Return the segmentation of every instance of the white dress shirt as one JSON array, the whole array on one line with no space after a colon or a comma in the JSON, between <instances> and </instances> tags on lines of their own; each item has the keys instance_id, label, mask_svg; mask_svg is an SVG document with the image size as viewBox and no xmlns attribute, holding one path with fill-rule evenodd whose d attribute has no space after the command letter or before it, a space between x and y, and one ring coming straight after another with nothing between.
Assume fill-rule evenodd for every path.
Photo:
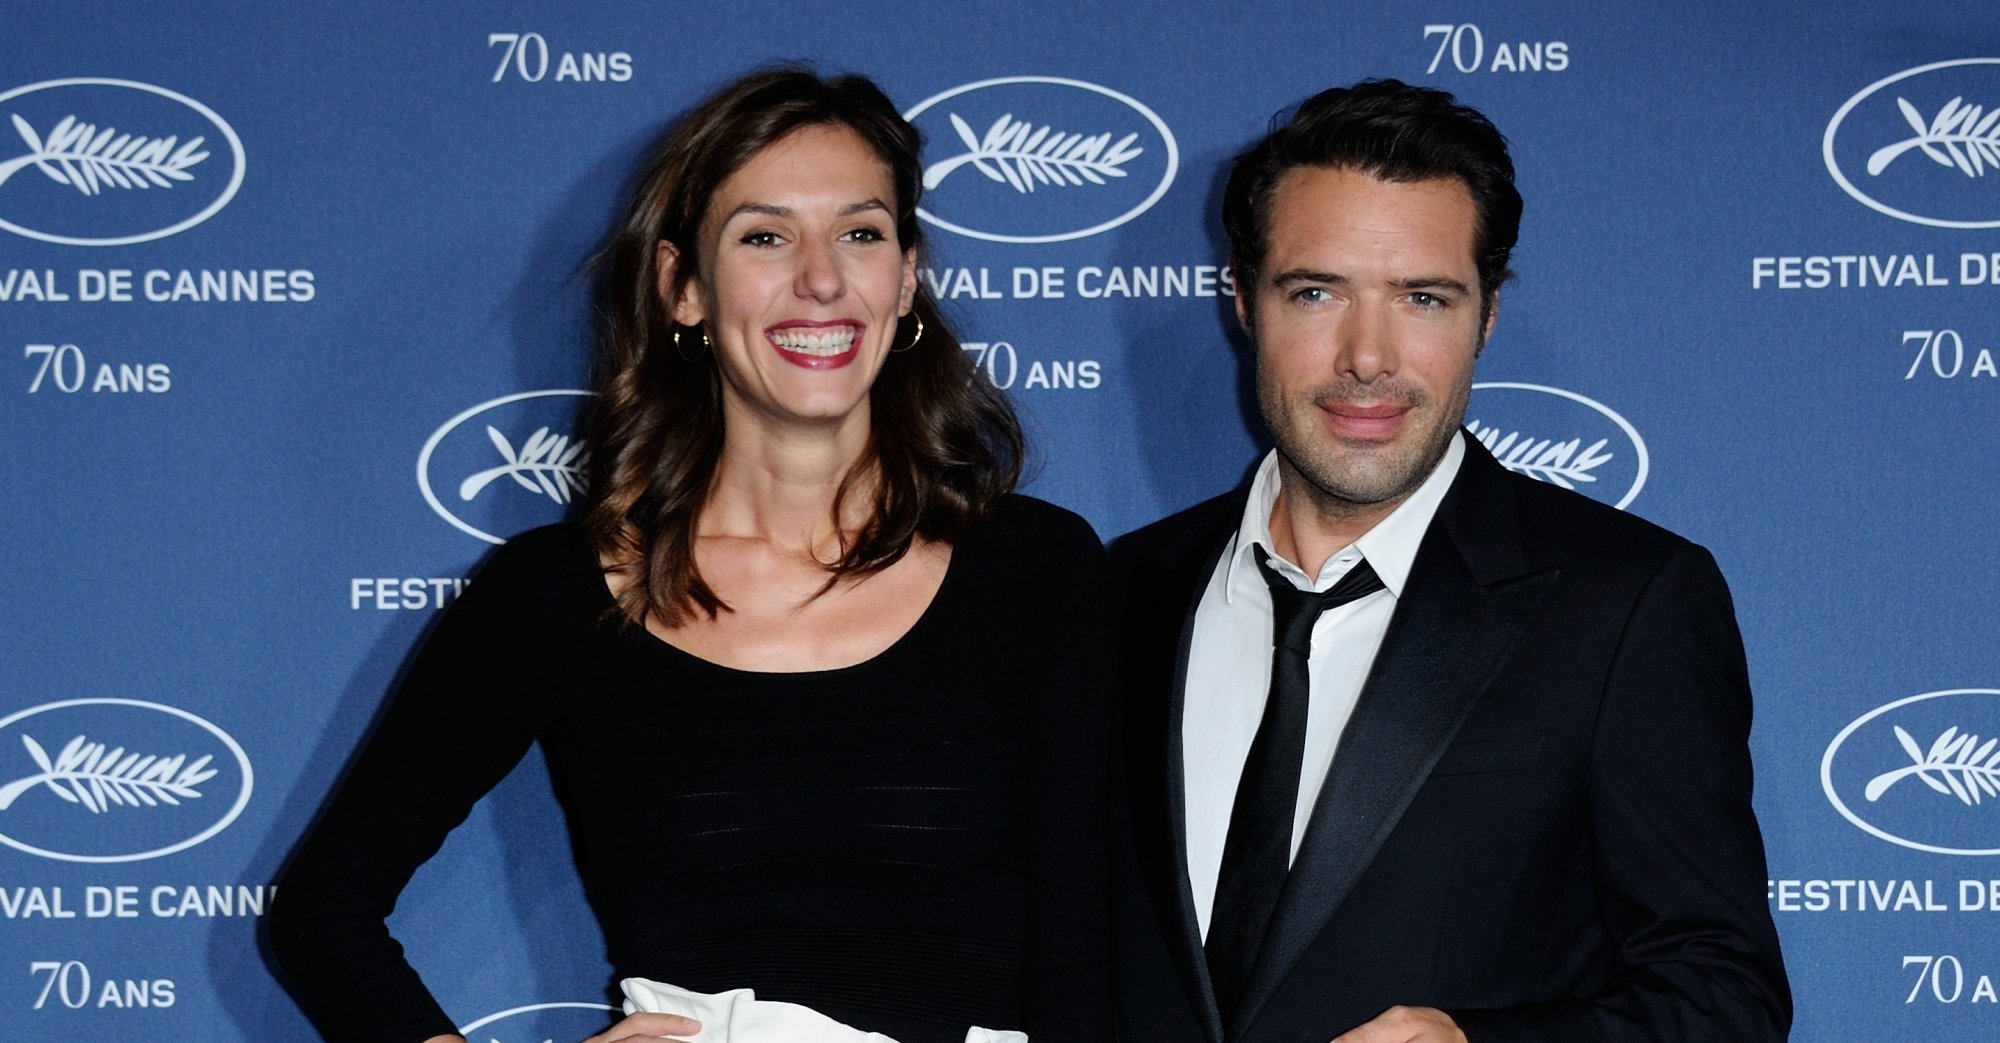
<instances>
[{"instance_id":1,"label":"white dress shirt","mask_svg":"<svg viewBox=\"0 0 2000 1043\"><path fill-rule=\"evenodd\" d=\"M1189 879L1202 937L1206 938L1238 782L1262 716L1270 682L1274 626L1271 593L1255 560L1253 547L1263 547L1275 568L1300 588L1325 592L1363 559L1371 564L1386 588L1321 614L1314 627L1309 661L1310 693L1306 739L1290 852L1295 859L1322 784L1405 585L1423 537L1465 454L1462 432L1454 436L1435 470L1408 498L1379 523L1326 561L1315 579L1275 552L1269 523L1281 483L1276 451L1266 456L1253 479L1239 529L1216 566L1196 612L1185 690L1182 735Z\"/></svg>"}]
</instances>

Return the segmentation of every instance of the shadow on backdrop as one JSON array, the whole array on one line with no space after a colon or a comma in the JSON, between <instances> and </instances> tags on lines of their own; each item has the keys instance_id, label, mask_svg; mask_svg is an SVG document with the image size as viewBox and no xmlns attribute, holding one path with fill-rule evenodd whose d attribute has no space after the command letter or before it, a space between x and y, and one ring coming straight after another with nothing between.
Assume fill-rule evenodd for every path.
<instances>
[{"instance_id":1,"label":"shadow on backdrop","mask_svg":"<svg viewBox=\"0 0 2000 1043\"><path fill-rule=\"evenodd\" d=\"M1128 441L1137 448L1145 487L1160 517L1227 491L1246 481L1271 443L1257 404L1253 348L1235 316L1235 298L1219 292L1215 297L1189 297L1165 308L1158 299L1125 298L1118 326L1125 338L1125 371L1129 376L1131 430ZM1203 178L1201 253L1188 262L1226 265L1230 247L1220 221L1222 195L1236 150L1209 151L1187 159L1182 178ZM1122 233L1113 256L1145 259L1155 249L1137 233ZM1217 452L1221 445L1240 445L1240 452Z\"/></svg>"}]
</instances>

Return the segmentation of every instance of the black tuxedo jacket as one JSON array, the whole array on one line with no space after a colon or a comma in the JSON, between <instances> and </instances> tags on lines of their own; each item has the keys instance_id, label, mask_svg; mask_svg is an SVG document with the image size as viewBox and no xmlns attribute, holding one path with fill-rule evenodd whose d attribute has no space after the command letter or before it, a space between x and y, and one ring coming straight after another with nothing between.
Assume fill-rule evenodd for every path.
<instances>
[{"instance_id":1,"label":"black tuxedo jacket","mask_svg":"<svg viewBox=\"0 0 2000 1043\"><path fill-rule=\"evenodd\" d=\"M1224 1026L1208 980L1188 884L1180 733L1182 698L1195 606L1243 512L1245 490L1209 501L1118 540L1113 549L1123 595L1125 665L1115 908L1121 1039L1145 1043L1323 1043L1397 1004L1439 1007L1453 1014L1472 1041L1749 1041L1783 1039L1790 1023L1790 995L1765 897L1765 856L1751 805L1750 700L1744 656L1727 589L1708 552L1655 526L1567 491L1509 473L1468 436L1466 458L1425 537L1381 648L1322 788L1240 1011Z\"/></svg>"}]
</instances>

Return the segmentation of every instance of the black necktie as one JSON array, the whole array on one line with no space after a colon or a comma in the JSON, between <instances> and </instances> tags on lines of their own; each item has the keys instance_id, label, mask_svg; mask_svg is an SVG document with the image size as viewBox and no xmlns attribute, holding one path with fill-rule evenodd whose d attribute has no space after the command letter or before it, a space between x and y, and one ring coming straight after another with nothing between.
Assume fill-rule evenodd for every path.
<instances>
[{"instance_id":1,"label":"black necktie","mask_svg":"<svg viewBox=\"0 0 2000 1043\"><path fill-rule=\"evenodd\" d=\"M1273 657L1269 694L1236 791L1205 948L1211 978L1225 1023L1234 1015L1278 903L1289 868L1293 828L1307 728L1311 634L1319 613L1383 589L1383 583L1366 560L1356 565L1333 588L1323 593L1300 590L1275 570L1261 547L1256 548L1258 566L1270 588L1274 608Z\"/></svg>"}]
</instances>

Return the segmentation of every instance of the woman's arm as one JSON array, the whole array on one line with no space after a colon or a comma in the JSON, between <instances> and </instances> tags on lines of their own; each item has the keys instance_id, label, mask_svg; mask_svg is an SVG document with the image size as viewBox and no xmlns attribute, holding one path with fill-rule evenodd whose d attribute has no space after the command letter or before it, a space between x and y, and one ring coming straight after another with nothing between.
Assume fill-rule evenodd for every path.
<instances>
[{"instance_id":1,"label":"woman's arm","mask_svg":"<svg viewBox=\"0 0 2000 1043\"><path fill-rule=\"evenodd\" d=\"M528 537L499 551L440 619L375 729L279 881L269 923L272 948L306 1009L329 1040L406 1043L434 1038L455 1039L455 1026L410 967L384 923L406 883L482 796L518 762L541 727L537 680L552 653L543 611L549 584L545 538Z\"/></svg>"},{"instance_id":2,"label":"woman's arm","mask_svg":"<svg viewBox=\"0 0 2000 1043\"><path fill-rule=\"evenodd\" d=\"M1032 588L1033 603L1015 607L1048 650L1035 692L1031 754L1030 921L1028 925L1027 1028L1034 1043L1094 1043L1111 1038L1108 961L1107 799L1113 647L1109 624L1107 574L1103 549L1087 523L1071 514L1051 511L1027 551L1038 581Z\"/></svg>"}]
</instances>

